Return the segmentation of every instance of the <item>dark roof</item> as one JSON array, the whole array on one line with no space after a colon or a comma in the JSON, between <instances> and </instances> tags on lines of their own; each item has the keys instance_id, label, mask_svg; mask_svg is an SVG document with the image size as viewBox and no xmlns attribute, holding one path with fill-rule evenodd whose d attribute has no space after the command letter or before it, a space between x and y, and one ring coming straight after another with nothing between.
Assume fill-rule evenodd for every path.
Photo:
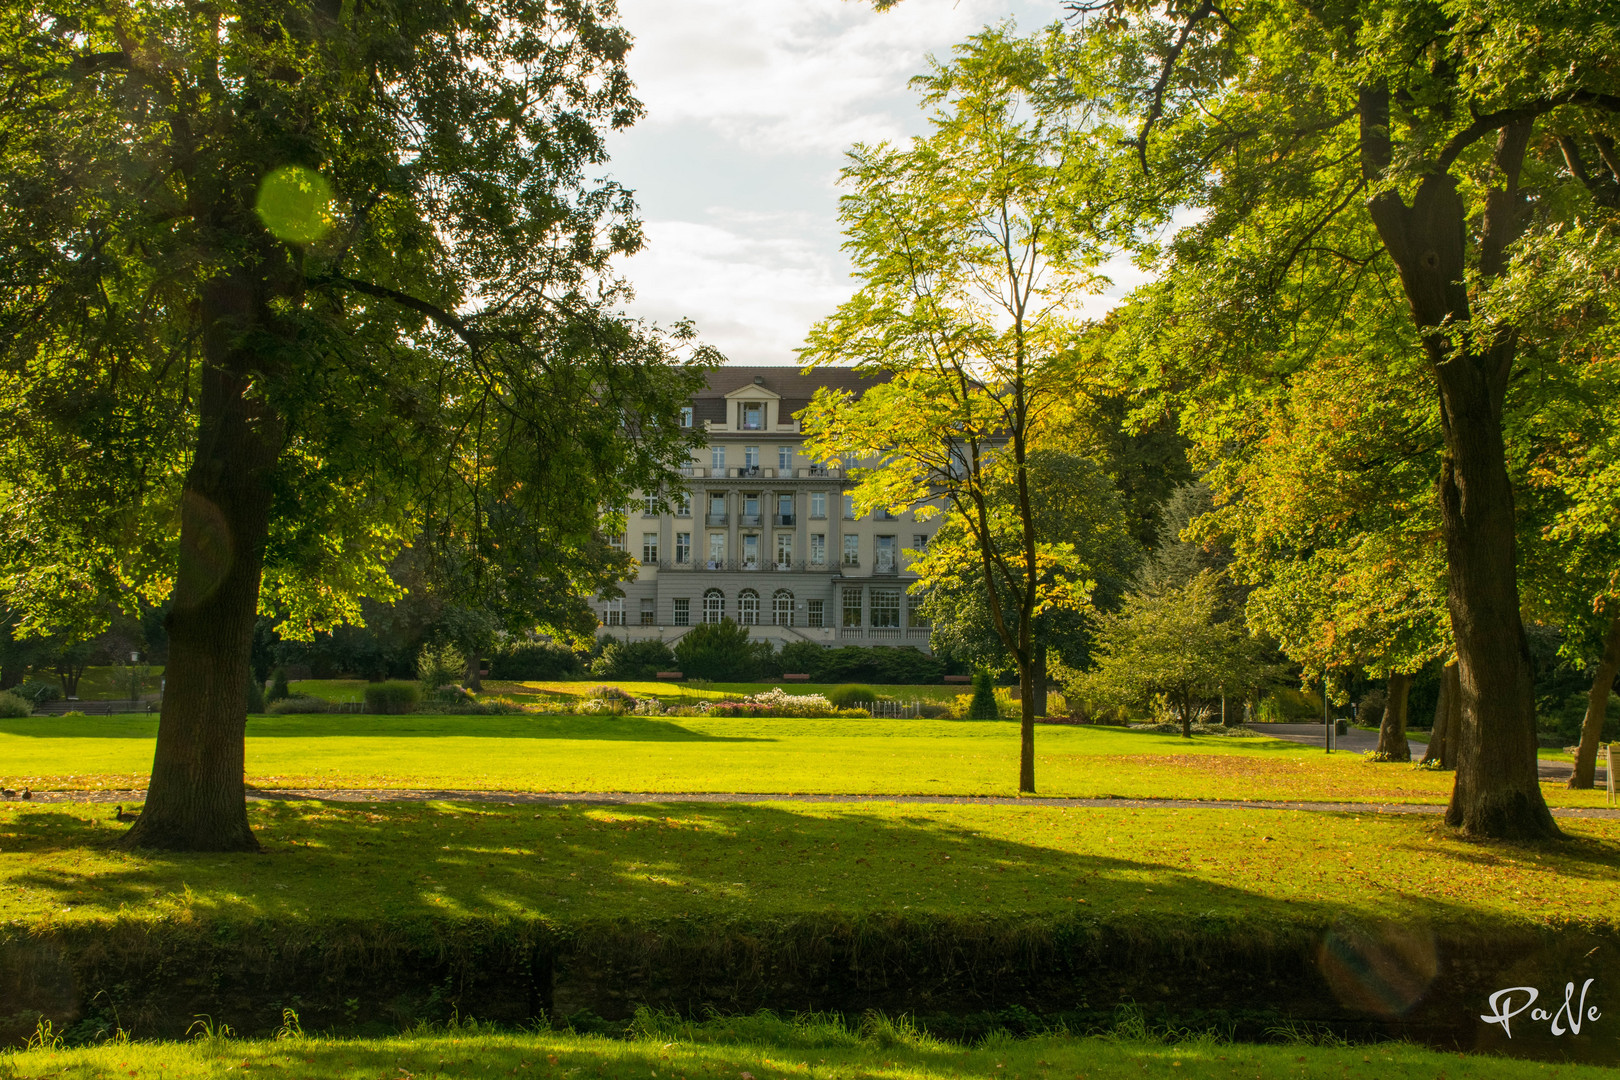
<instances>
[{"instance_id":1,"label":"dark roof","mask_svg":"<svg viewBox=\"0 0 1620 1080\"><path fill-rule=\"evenodd\" d=\"M699 422L706 420L723 421L725 417L724 399L727 394L758 381L767 389L780 396L783 415L791 415L806 407L817 389L827 387L848 390L858 394L876 382L886 381L891 376L886 372L865 373L849 367L818 367L803 375L798 366L758 366L724 365L710 372L708 386L694 395L694 415Z\"/></svg>"}]
</instances>

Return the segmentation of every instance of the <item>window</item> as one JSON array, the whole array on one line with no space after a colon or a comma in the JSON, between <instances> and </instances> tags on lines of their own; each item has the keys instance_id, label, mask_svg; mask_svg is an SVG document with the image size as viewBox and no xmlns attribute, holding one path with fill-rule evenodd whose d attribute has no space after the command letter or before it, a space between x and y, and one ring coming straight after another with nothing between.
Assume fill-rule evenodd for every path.
<instances>
[{"instance_id":1,"label":"window","mask_svg":"<svg viewBox=\"0 0 1620 1080\"><path fill-rule=\"evenodd\" d=\"M723 472L726 466L726 447L723 445L715 445L711 447L711 462L712 468L718 472Z\"/></svg>"},{"instance_id":2,"label":"window","mask_svg":"<svg viewBox=\"0 0 1620 1080\"><path fill-rule=\"evenodd\" d=\"M675 564L686 564L690 562L692 554L690 532L676 532L675 537Z\"/></svg>"},{"instance_id":3,"label":"window","mask_svg":"<svg viewBox=\"0 0 1620 1080\"><path fill-rule=\"evenodd\" d=\"M884 590L874 589L871 596L871 614L870 625L875 628L898 628L900 624L900 594L898 590Z\"/></svg>"},{"instance_id":4,"label":"window","mask_svg":"<svg viewBox=\"0 0 1620 1080\"><path fill-rule=\"evenodd\" d=\"M742 537L742 568L746 570L757 570L760 564L759 539L758 534L747 534Z\"/></svg>"},{"instance_id":5,"label":"window","mask_svg":"<svg viewBox=\"0 0 1620 1080\"><path fill-rule=\"evenodd\" d=\"M672 599L672 621L675 626L684 627L690 625L690 597L680 597Z\"/></svg>"},{"instance_id":6,"label":"window","mask_svg":"<svg viewBox=\"0 0 1620 1080\"><path fill-rule=\"evenodd\" d=\"M705 592L703 599L703 622L708 623L720 623L724 617L725 609L725 598L719 589L710 589Z\"/></svg>"},{"instance_id":7,"label":"window","mask_svg":"<svg viewBox=\"0 0 1620 1080\"><path fill-rule=\"evenodd\" d=\"M773 596L772 605L772 624L778 626L792 626L793 594L787 590L777 590Z\"/></svg>"},{"instance_id":8,"label":"window","mask_svg":"<svg viewBox=\"0 0 1620 1080\"><path fill-rule=\"evenodd\" d=\"M708 569L715 570L722 569L726 558L726 535L722 533L709 533L709 544Z\"/></svg>"},{"instance_id":9,"label":"window","mask_svg":"<svg viewBox=\"0 0 1620 1080\"><path fill-rule=\"evenodd\" d=\"M778 519L777 524L784 525L795 525L794 514L794 496L790 494L779 494L777 498L777 511Z\"/></svg>"},{"instance_id":10,"label":"window","mask_svg":"<svg viewBox=\"0 0 1620 1080\"><path fill-rule=\"evenodd\" d=\"M694 421L694 408L691 406L685 406L680 409L680 426L683 428L692 428Z\"/></svg>"},{"instance_id":11,"label":"window","mask_svg":"<svg viewBox=\"0 0 1620 1080\"><path fill-rule=\"evenodd\" d=\"M812 533L809 538L810 546L809 553L810 563L815 566L826 566L826 535L821 533Z\"/></svg>"},{"instance_id":12,"label":"window","mask_svg":"<svg viewBox=\"0 0 1620 1080\"><path fill-rule=\"evenodd\" d=\"M618 533L608 536L608 544L613 550L620 551L624 550L624 535Z\"/></svg>"},{"instance_id":13,"label":"window","mask_svg":"<svg viewBox=\"0 0 1620 1080\"><path fill-rule=\"evenodd\" d=\"M645 598L640 601L640 626L651 626L656 625L656 601L651 598Z\"/></svg>"},{"instance_id":14,"label":"window","mask_svg":"<svg viewBox=\"0 0 1620 1080\"><path fill-rule=\"evenodd\" d=\"M726 513L726 500L724 494L711 493L709 499L709 515L711 524L724 524Z\"/></svg>"},{"instance_id":15,"label":"window","mask_svg":"<svg viewBox=\"0 0 1620 1080\"><path fill-rule=\"evenodd\" d=\"M741 625L750 626L759 625L760 603L758 595L753 589L745 589L739 594L738 605L738 621Z\"/></svg>"},{"instance_id":16,"label":"window","mask_svg":"<svg viewBox=\"0 0 1620 1080\"><path fill-rule=\"evenodd\" d=\"M827 493L818 491L810 493L810 517L824 519L827 515Z\"/></svg>"},{"instance_id":17,"label":"window","mask_svg":"<svg viewBox=\"0 0 1620 1080\"><path fill-rule=\"evenodd\" d=\"M897 537L891 536L875 536L875 545L874 572L881 573L894 573L897 569Z\"/></svg>"},{"instance_id":18,"label":"window","mask_svg":"<svg viewBox=\"0 0 1620 1080\"><path fill-rule=\"evenodd\" d=\"M892 521L897 520L896 516L886 507L879 507L874 512L874 516L875 520L884 521Z\"/></svg>"},{"instance_id":19,"label":"window","mask_svg":"<svg viewBox=\"0 0 1620 1080\"><path fill-rule=\"evenodd\" d=\"M753 431L763 430L764 426L765 408L764 403L754 402L740 404L740 430Z\"/></svg>"},{"instance_id":20,"label":"window","mask_svg":"<svg viewBox=\"0 0 1620 1080\"><path fill-rule=\"evenodd\" d=\"M859 553L859 536L852 534L843 536L843 552L842 565L856 567L860 566Z\"/></svg>"},{"instance_id":21,"label":"window","mask_svg":"<svg viewBox=\"0 0 1620 1080\"><path fill-rule=\"evenodd\" d=\"M659 559L659 534L655 532L643 533L641 562L645 565L656 565Z\"/></svg>"},{"instance_id":22,"label":"window","mask_svg":"<svg viewBox=\"0 0 1620 1080\"><path fill-rule=\"evenodd\" d=\"M857 628L862 625L862 593L860 589L844 589L842 595L842 627Z\"/></svg>"},{"instance_id":23,"label":"window","mask_svg":"<svg viewBox=\"0 0 1620 1080\"><path fill-rule=\"evenodd\" d=\"M914 534L912 548L919 556L925 553L928 546L929 538L929 534Z\"/></svg>"},{"instance_id":24,"label":"window","mask_svg":"<svg viewBox=\"0 0 1620 1080\"><path fill-rule=\"evenodd\" d=\"M775 555L775 565L780 570L790 569L793 559L793 544L794 534L790 532L777 532L776 536Z\"/></svg>"},{"instance_id":25,"label":"window","mask_svg":"<svg viewBox=\"0 0 1620 1080\"><path fill-rule=\"evenodd\" d=\"M744 448L744 466L751 469L757 468L760 463L760 448L756 445L746 445Z\"/></svg>"},{"instance_id":26,"label":"window","mask_svg":"<svg viewBox=\"0 0 1620 1080\"><path fill-rule=\"evenodd\" d=\"M822 628L824 624L824 601L819 599L806 601L806 625L813 628Z\"/></svg>"},{"instance_id":27,"label":"window","mask_svg":"<svg viewBox=\"0 0 1620 1080\"><path fill-rule=\"evenodd\" d=\"M690 493L686 492L682 492L675 497L674 506L674 515L680 517L691 517L691 500Z\"/></svg>"},{"instance_id":28,"label":"window","mask_svg":"<svg viewBox=\"0 0 1620 1080\"><path fill-rule=\"evenodd\" d=\"M744 494L742 512L744 525L758 525L760 514L760 498L757 492L750 494Z\"/></svg>"},{"instance_id":29,"label":"window","mask_svg":"<svg viewBox=\"0 0 1620 1080\"><path fill-rule=\"evenodd\" d=\"M922 609L923 597L907 594L907 626L914 628L925 628L929 626L928 620Z\"/></svg>"},{"instance_id":30,"label":"window","mask_svg":"<svg viewBox=\"0 0 1620 1080\"><path fill-rule=\"evenodd\" d=\"M625 625L624 608L624 603L622 599L606 601L604 608L604 621L607 626L621 626Z\"/></svg>"},{"instance_id":31,"label":"window","mask_svg":"<svg viewBox=\"0 0 1620 1080\"><path fill-rule=\"evenodd\" d=\"M645 495L643 499L643 516L648 517L658 517L660 512L658 495Z\"/></svg>"},{"instance_id":32,"label":"window","mask_svg":"<svg viewBox=\"0 0 1620 1080\"><path fill-rule=\"evenodd\" d=\"M855 520L858 516L855 509L855 499L853 495L849 494L843 495L844 505L844 518L850 520Z\"/></svg>"},{"instance_id":33,"label":"window","mask_svg":"<svg viewBox=\"0 0 1620 1080\"><path fill-rule=\"evenodd\" d=\"M778 468L784 475L790 471L792 467L793 449L789 446L778 446L777 451Z\"/></svg>"}]
</instances>

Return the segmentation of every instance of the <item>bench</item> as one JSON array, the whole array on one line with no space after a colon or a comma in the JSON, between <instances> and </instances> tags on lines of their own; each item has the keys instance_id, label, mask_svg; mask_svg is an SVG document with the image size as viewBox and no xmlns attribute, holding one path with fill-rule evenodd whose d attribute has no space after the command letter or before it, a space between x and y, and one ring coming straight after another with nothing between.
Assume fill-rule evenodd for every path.
<instances>
[{"instance_id":1,"label":"bench","mask_svg":"<svg viewBox=\"0 0 1620 1080\"><path fill-rule=\"evenodd\" d=\"M684 673L677 671L662 671L656 673L655 679L669 681L678 681L684 679Z\"/></svg>"},{"instance_id":2,"label":"bench","mask_svg":"<svg viewBox=\"0 0 1620 1080\"><path fill-rule=\"evenodd\" d=\"M783 680L789 682L808 682L811 676L806 673L787 673L782 676Z\"/></svg>"},{"instance_id":3,"label":"bench","mask_svg":"<svg viewBox=\"0 0 1620 1080\"><path fill-rule=\"evenodd\" d=\"M946 675L942 678L945 684L967 684L972 682L972 676L964 675Z\"/></svg>"}]
</instances>

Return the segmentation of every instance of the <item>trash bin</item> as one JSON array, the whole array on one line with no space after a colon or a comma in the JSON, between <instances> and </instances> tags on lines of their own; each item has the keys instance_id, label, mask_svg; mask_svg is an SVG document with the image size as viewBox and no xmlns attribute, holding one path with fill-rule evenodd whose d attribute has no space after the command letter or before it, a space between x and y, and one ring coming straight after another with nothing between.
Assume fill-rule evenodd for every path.
<instances>
[{"instance_id":1,"label":"trash bin","mask_svg":"<svg viewBox=\"0 0 1620 1080\"><path fill-rule=\"evenodd\" d=\"M1343 736L1347 734L1348 730L1348 722L1343 718L1335 720L1335 734L1338 736Z\"/></svg>"}]
</instances>

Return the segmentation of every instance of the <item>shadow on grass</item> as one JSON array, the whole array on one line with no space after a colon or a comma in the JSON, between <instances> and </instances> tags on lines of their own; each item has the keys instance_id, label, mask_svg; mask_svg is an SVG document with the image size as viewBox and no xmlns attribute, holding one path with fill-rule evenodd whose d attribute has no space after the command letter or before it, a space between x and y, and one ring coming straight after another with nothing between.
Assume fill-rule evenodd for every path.
<instances>
[{"instance_id":1,"label":"shadow on grass","mask_svg":"<svg viewBox=\"0 0 1620 1080\"><path fill-rule=\"evenodd\" d=\"M248 738L443 738L548 739L598 741L744 743L778 741L768 736L721 736L694 731L670 719L635 716L391 716L360 714L317 714L309 715L249 717L247 728ZM154 739L157 730L157 717L145 718L101 717L0 720L0 735L40 738Z\"/></svg>"}]
</instances>

